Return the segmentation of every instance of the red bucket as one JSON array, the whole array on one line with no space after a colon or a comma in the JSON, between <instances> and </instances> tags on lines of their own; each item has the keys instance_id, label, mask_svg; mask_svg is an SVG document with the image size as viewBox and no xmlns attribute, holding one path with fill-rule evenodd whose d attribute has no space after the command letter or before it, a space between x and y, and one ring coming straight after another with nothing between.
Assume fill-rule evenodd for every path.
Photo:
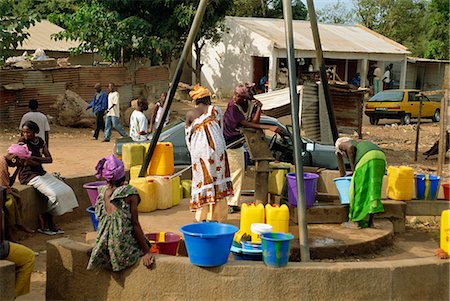
<instances>
[{"instance_id":1,"label":"red bucket","mask_svg":"<svg viewBox=\"0 0 450 301\"><path fill-rule=\"evenodd\" d=\"M181 238L181 236L175 233L171 232L162 232L160 233L149 233L145 234L146 238L153 244L151 245L155 245L158 250L158 253L163 254L175 256L177 255L178 248ZM163 234L164 235L164 239L162 242L159 235Z\"/></svg>"},{"instance_id":2,"label":"red bucket","mask_svg":"<svg viewBox=\"0 0 450 301\"><path fill-rule=\"evenodd\" d=\"M446 184L442 184L442 185L444 192L444 197L446 200L450 200L450 184L448 183Z\"/></svg>"}]
</instances>

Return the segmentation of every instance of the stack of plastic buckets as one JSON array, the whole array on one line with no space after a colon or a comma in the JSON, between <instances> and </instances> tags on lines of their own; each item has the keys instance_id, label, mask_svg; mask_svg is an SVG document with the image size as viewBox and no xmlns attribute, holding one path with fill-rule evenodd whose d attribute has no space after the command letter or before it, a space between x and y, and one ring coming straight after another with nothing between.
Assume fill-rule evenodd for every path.
<instances>
[{"instance_id":1,"label":"stack of plastic buckets","mask_svg":"<svg viewBox=\"0 0 450 301\"><path fill-rule=\"evenodd\" d=\"M415 178L416 184L416 195L417 199L422 200L436 200L439 190L440 182L442 178L441 176L430 175L420 174L416 174Z\"/></svg>"}]
</instances>

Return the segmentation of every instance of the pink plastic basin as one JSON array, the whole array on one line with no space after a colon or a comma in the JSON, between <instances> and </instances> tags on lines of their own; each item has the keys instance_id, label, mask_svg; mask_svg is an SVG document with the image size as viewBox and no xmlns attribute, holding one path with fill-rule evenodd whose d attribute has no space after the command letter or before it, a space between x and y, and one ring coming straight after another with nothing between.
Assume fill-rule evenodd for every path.
<instances>
[{"instance_id":1,"label":"pink plastic basin","mask_svg":"<svg viewBox=\"0 0 450 301\"><path fill-rule=\"evenodd\" d=\"M98 187L105 185L106 185L106 182L104 181L95 181L97 182L92 182L84 184L83 187L84 188L85 188L89 197L92 206L95 206L97 197L98 197Z\"/></svg>"}]
</instances>

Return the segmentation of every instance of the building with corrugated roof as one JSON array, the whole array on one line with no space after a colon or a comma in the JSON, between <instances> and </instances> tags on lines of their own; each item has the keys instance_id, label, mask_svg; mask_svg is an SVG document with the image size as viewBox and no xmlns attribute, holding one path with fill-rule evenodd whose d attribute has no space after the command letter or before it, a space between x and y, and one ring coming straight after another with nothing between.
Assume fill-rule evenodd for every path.
<instances>
[{"instance_id":1,"label":"building with corrugated roof","mask_svg":"<svg viewBox=\"0 0 450 301\"><path fill-rule=\"evenodd\" d=\"M258 83L263 76L267 76L267 87L269 91L279 88L281 73L285 72L287 54L283 19L232 17L226 17L225 22L226 29L219 44L206 44L202 50L202 83L210 88L214 93L224 96L230 96L234 88L239 82L253 82ZM371 79L375 65L384 73L385 67L392 63L396 63L398 70L393 70L395 84L400 88L404 88L406 83L407 56L411 54L406 47L375 32L361 25L351 25L319 24L320 37L326 65L335 71L336 79L349 82L359 73L361 87L367 87L372 84ZM293 20L295 56L297 60L297 74L299 79L307 78L318 69L314 42L309 21Z\"/></svg>"}]
</instances>

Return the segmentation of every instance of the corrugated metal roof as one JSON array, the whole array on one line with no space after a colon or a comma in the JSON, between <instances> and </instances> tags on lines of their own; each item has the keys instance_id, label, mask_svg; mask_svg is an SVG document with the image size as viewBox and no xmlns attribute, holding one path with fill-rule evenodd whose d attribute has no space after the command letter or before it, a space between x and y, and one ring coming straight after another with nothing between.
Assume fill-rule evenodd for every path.
<instances>
[{"instance_id":1,"label":"corrugated metal roof","mask_svg":"<svg viewBox=\"0 0 450 301\"><path fill-rule=\"evenodd\" d=\"M375 32L361 25L318 24L323 52L377 53L386 54L410 54L406 47ZM234 17L226 17L227 21L236 23L271 40L276 48L282 49L286 48L284 24L284 19L258 18ZM299 50L314 51L315 49L310 23L309 21L293 20L294 41L295 49Z\"/></svg>"},{"instance_id":2,"label":"corrugated metal roof","mask_svg":"<svg viewBox=\"0 0 450 301\"><path fill-rule=\"evenodd\" d=\"M18 50L35 50L39 48L45 51L57 51L68 52L70 48L76 47L80 44L79 42L68 40L70 41L60 40L56 41L50 37L51 35L59 32L64 30L64 29L46 20L41 20L40 22L36 22L35 25L30 27L27 31L30 34L26 40L21 45L16 48Z\"/></svg>"}]
</instances>

